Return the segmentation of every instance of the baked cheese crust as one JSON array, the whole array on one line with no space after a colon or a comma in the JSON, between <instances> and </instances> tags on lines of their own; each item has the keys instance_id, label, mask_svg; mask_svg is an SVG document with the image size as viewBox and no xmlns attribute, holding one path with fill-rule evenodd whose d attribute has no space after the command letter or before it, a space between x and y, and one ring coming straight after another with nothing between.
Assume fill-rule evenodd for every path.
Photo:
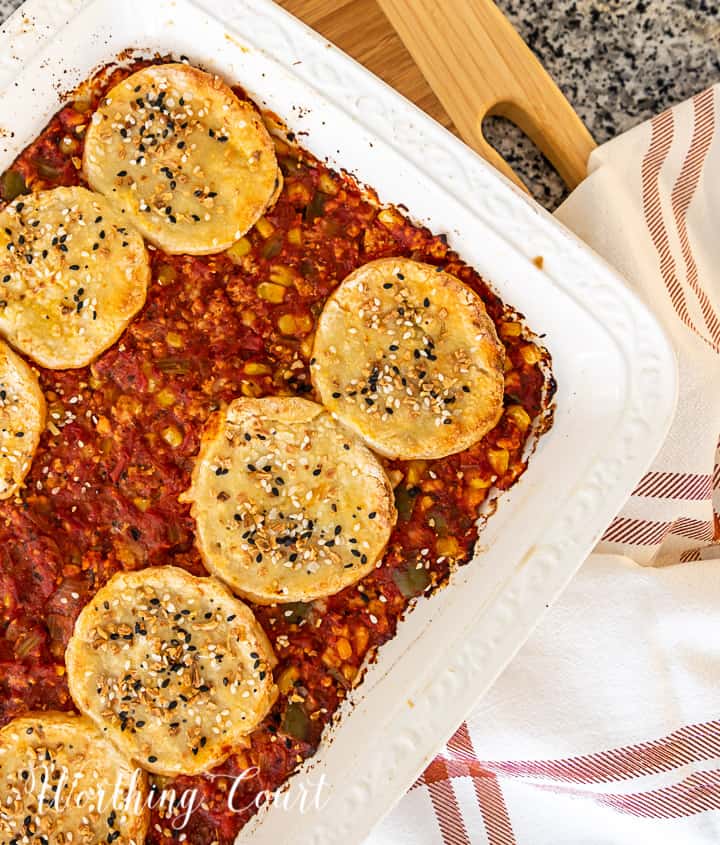
<instances>
[{"instance_id":1,"label":"baked cheese crust","mask_svg":"<svg viewBox=\"0 0 720 845\"><path fill-rule=\"evenodd\" d=\"M46 406L36 373L16 354L4 342L0 341L0 500L12 497L17 491L29 470L45 424Z\"/></svg>"},{"instance_id":2,"label":"baked cheese crust","mask_svg":"<svg viewBox=\"0 0 720 845\"><path fill-rule=\"evenodd\" d=\"M143 845L149 822L146 775L118 752L88 718L68 713L42 712L15 719L0 730L0 843L47 843L51 845L102 845L116 841L124 845Z\"/></svg>"},{"instance_id":3,"label":"baked cheese crust","mask_svg":"<svg viewBox=\"0 0 720 845\"><path fill-rule=\"evenodd\" d=\"M233 596L216 578L198 578L177 567L166 566L116 574L81 612L66 652L68 685L76 707L91 718L123 753L151 772L165 775L202 773L223 761L265 717L277 696L272 670L276 662L270 643L248 607Z\"/></svg>"},{"instance_id":4,"label":"baked cheese crust","mask_svg":"<svg viewBox=\"0 0 720 845\"><path fill-rule=\"evenodd\" d=\"M400 257L372 261L350 274L327 301L318 322L311 362L312 380L326 407L340 420L354 430L375 451L395 459L435 459L464 450L482 438L499 420L503 407L505 350L479 296L455 277L436 267Z\"/></svg>"},{"instance_id":5,"label":"baked cheese crust","mask_svg":"<svg viewBox=\"0 0 720 845\"><path fill-rule=\"evenodd\" d=\"M82 187L62 187L22 197L0 212L0 333L18 350L40 365L52 370L84 367L114 343L144 304L150 279L149 259L142 238L125 217L112 208L105 198Z\"/></svg>"},{"instance_id":6,"label":"baked cheese crust","mask_svg":"<svg viewBox=\"0 0 720 845\"><path fill-rule=\"evenodd\" d=\"M172 254L211 254L225 250L249 230L278 195L281 183L273 142L259 115L249 102L239 100L223 80L189 65L176 63L150 66L123 80L106 95L88 127L84 153L84 170L90 186L102 193L127 216L151 243Z\"/></svg>"},{"instance_id":7,"label":"baked cheese crust","mask_svg":"<svg viewBox=\"0 0 720 845\"><path fill-rule=\"evenodd\" d=\"M207 425L193 474L192 488L181 498L190 502L197 525L196 541L208 569L228 584L236 593L258 603L307 601L337 593L372 570L382 556L396 519L392 488L380 461L350 432L338 424L321 406L300 398L270 397L259 399L236 399L223 411L214 414Z\"/></svg>"}]
</instances>

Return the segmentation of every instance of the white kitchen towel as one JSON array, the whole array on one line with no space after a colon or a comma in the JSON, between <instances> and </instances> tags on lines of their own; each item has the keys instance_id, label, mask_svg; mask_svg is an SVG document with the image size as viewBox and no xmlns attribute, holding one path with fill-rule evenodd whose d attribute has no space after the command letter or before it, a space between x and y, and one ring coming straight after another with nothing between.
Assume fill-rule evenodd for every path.
<instances>
[{"instance_id":1,"label":"white kitchen towel","mask_svg":"<svg viewBox=\"0 0 720 845\"><path fill-rule=\"evenodd\" d=\"M672 340L679 362L680 396L676 417L663 449L625 507L606 531L599 550L630 554L637 562L663 564L696 559L707 553L699 550L717 538L712 496L720 480L714 469L720 422L720 86L715 86L597 149L590 158L588 177L555 215L615 266L660 320Z\"/></svg>"},{"instance_id":2,"label":"white kitchen towel","mask_svg":"<svg viewBox=\"0 0 720 845\"><path fill-rule=\"evenodd\" d=\"M716 86L597 149L590 158L588 176L556 215L616 267L663 324L674 345L681 375L678 413L663 449L580 572L485 698L393 812L376 829L365 845L706 845L720 842L720 643L720 564L717 451L720 428L720 86Z\"/></svg>"}]
</instances>

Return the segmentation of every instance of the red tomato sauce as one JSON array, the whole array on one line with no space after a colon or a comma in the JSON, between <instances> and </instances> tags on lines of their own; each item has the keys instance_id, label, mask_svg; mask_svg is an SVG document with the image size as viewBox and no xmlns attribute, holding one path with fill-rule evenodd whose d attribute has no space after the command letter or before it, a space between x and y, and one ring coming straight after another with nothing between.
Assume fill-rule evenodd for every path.
<instances>
[{"instance_id":1,"label":"red tomato sauce","mask_svg":"<svg viewBox=\"0 0 720 845\"><path fill-rule=\"evenodd\" d=\"M496 429L467 451L437 461L385 462L396 489L399 516L382 567L334 597L311 603L253 608L280 658L275 677L282 694L266 721L250 736L250 746L232 755L212 776L180 777L171 785L177 790L197 787L205 801L181 832L155 809L147 842L230 843L254 810L232 813L226 800L231 777L256 765L259 776L242 784L234 797L235 807L249 805L260 790L276 790L318 746L323 730L360 676L363 663L390 637L415 597L432 592L473 555L478 509L494 489L508 489L525 470L531 424L549 427L554 386L547 353L476 272L451 251L444 238L414 224L398 210L383 207L348 175L334 172L297 145L292 136L276 145L285 185L277 205L230 253L207 257L171 256L151 249L153 278L146 304L119 341L90 367L69 371L39 371L50 419L19 500L0 503L0 725L32 709L73 710L65 678L64 651L79 611L115 572L169 563L205 575L194 541L194 522L178 495L188 488L203 425L209 414L237 396L302 395L315 399L307 370L314 324L329 294L347 274L366 262L384 256L407 256L440 266L459 277L481 296L507 348L505 412ZM4 202L17 192L83 183L81 163L84 130L101 93L130 71L105 72L54 117L38 139L23 152L0 182ZM272 282L273 277L292 280L289 286Z\"/></svg>"}]
</instances>

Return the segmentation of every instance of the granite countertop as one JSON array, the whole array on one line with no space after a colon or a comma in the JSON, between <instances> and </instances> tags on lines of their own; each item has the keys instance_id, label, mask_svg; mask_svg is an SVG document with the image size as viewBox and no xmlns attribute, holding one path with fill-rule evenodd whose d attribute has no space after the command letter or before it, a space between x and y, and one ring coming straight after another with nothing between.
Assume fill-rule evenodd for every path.
<instances>
[{"instance_id":1,"label":"granite countertop","mask_svg":"<svg viewBox=\"0 0 720 845\"><path fill-rule=\"evenodd\" d=\"M720 3L716 0L495 0L558 84L599 145L720 80ZM538 200L548 208L554 208L565 193L561 181L530 142L512 124L494 117L486 127L487 138L522 175Z\"/></svg>"},{"instance_id":2,"label":"granite countertop","mask_svg":"<svg viewBox=\"0 0 720 845\"><path fill-rule=\"evenodd\" d=\"M720 0L496 0L500 6L555 79L599 144L720 80ZM537 199L548 208L554 208L565 194L560 180L529 141L503 118L490 118L485 130L488 138L524 177ZM21 5L21 0L0 0L0 21Z\"/></svg>"}]
</instances>

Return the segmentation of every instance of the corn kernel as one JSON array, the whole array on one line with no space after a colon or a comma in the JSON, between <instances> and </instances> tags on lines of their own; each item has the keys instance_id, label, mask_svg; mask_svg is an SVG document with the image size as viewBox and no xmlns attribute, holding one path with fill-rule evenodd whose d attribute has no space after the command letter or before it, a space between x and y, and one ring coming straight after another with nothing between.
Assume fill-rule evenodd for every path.
<instances>
[{"instance_id":1,"label":"corn kernel","mask_svg":"<svg viewBox=\"0 0 720 845\"><path fill-rule=\"evenodd\" d=\"M476 489L486 489L490 487L492 483L491 479L487 479L481 476L475 476L470 479L469 483L471 488Z\"/></svg>"},{"instance_id":2,"label":"corn kernel","mask_svg":"<svg viewBox=\"0 0 720 845\"><path fill-rule=\"evenodd\" d=\"M293 245L297 246L301 246L303 242L303 238L302 229L299 227L293 227L288 231L287 236L288 242Z\"/></svg>"},{"instance_id":3,"label":"corn kernel","mask_svg":"<svg viewBox=\"0 0 720 845\"><path fill-rule=\"evenodd\" d=\"M417 485L425 472L427 466L427 462L422 460L414 460L409 463L407 474L407 486L411 487Z\"/></svg>"},{"instance_id":4,"label":"corn kernel","mask_svg":"<svg viewBox=\"0 0 720 845\"><path fill-rule=\"evenodd\" d=\"M62 153L69 154L76 153L79 149L79 142L75 139L69 136L64 136L61 140L59 144L59 148Z\"/></svg>"},{"instance_id":5,"label":"corn kernel","mask_svg":"<svg viewBox=\"0 0 720 845\"><path fill-rule=\"evenodd\" d=\"M247 237L242 237L231 246L227 251L228 256L232 259L238 259L243 257L251 251L252 245L250 241Z\"/></svg>"},{"instance_id":6,"label":"corn kernel","mask_svg":"<svg viewBox=\"0 0 720 845\"><path fill-rule=\"evenodd\" d=\"M299 670L294 666L290 666L283 671L278 679L277 685L282 695L287 695L293 689L295 681L299 679Z\"/></svg>"},{"instance_id":7,"label":"corn kernel","mask_svg":"<svg viewBox=\"0 0 720 845\"><path fill-rule=\"evenodd\" d=\"M149 508L152 502L148 499L140 497L136 497L132 500L135 507L142 512L146 512Z\"/></svg>"},{"instance_id":8,"label":"corn kernel","mask_svg":"<svg viewBox=\"0 0 720 845\"><path fill-rule=\"evenodd\" d=\"M499 331L501 337L504 338L519 337L522 332L522 327L520 323L516 322L502 322Z\"/></svg>"},{"instance_id":9,"label":"corn kernel","mask_svg":"<svg viewBox=\"0 0 720 845\"><path fill-rule=\"evenodd\" d=\"M504 475L508 468L509 462L509 454L507 449L488 449L488 461L495 472L500 476Z\"/></svg>"},{"instance_id":10,"label":"corn kernel","mask_svg":"<svg viewBox=\"0 0 720 845\"><path fill-rule=\"evenodd\" d=\"M506 408L505 414L515 425L519 430L523 432L527 430L531 423L531 418L522 406L518 405L512 405Z\"/></svg>"},{"instance_id":11,"label":"corn kernel","mask_svg":"<svg viewBox=\"0 0 720 845\"><path fill-rule=\"evenodd\" d=\"M378 617L384 616L385 610L383 603L377 599L373 599L368 603L367 608L368 612L373 614Z\"/></svg>"},{"instance_id":12,"label":"corn kernel","mask_svg":"<svg viewBox=\"0 0 720 845\"><path fill-rule=\"evenodd\" d=\"M322 192L333 196L338 193L338 188L334 180L326 173L322 173L319 178L318 183L318 187Z\"/></svg>"},{"instance_id":13,"label":"corn kernel","mask_svg":"<svg viewBox=\"0 0 720 845\"><path fill-rule=\"evenodd\" d=\"M517 393L521 388L520 376L517 370L509 370L505 375L505 391L511 393Z\"/></svg>"},{"instance_id":14,"label":"corn kernel","mask_svg":"<svg viewBox=\"0 0 720 845\"><path fill-rule=\"evenodd\" d=\"M363 626L356 626L353 631L353 636L355 647L355 652L360 655L362 655L367 647L369 640L369 631Z\"/></svg>"},{"instance_id":15,"label":"corn kernel","mask_svg":"<svg viewBox=\"0 0 720 845\"><path fill-rule=\"evenodd\" d=\"M314 340L312 337L310 337L303 340L300 346L300 351L302 355L305 359L309 359L312 355Z\"/></svg>"},{"instance_id":16,"label":"corn kernel","mask_svg":"<svg viewBox=\"0 0 720 845\"><path fill-rule=\"evenodd\" d=\"M287 186L287 197L290 202L296 205L307 205L311 199L311 194L308 188L304 184L297 182L293 182Z\"/></svg>"},{"instance_id":17,"label":"corn kernel","mask_svg":"<svg viewBox=\"0 0 720 845\"><path fill-rule=\"evenodd\" d=\"M274 226L264 217L262 217L256 222L255 227L261 236L266 239L272 234L275 230Z\"/></svg>"},{"instance_id":18,"label":"corn kernel","mask_svg":"<svg viewBox=\"0 0 720 845\"><path fill-rule=\"evenodd\" d=\"M382 209L378 214L377 218L379 222L385 225L392 225L401 222L396 212L391 209Z\"/></svg>"},{"instance_id":19,"label":"corn kernel","mask_svg":"<svg viewBox=\"0 0 720 845\"><path fill-rule=\"evenodd\" d=\"M294 272L291 268L284 265L272 265L269 276L271 282L286 287L292 287L295 283L296 277Z\"/></svg>"},{"instance_id":20,"label":"corn kernel","mask_svg":"<svg viewBox=\"0 0 720 845\"><path fill-rule=\"evenodd\" d=\"M172 425L165 428L161 431L161 436L166 443L173 448L177 448L183 443L183 436L179 429L176 426Z\"/></svg>"},{"instance_id":21,"label":"corn kernel","mask_svg":"<svg viewBox=\"0 0 720 845\"><path fill-rule=\"evenodd\" d=\"M162 265L158 271L157 280L161 286L166 286L174 282L177 276L175 268L171 265Z\"/></svg>"},{"instance_id":22,"label":"corn kernel","mask_svg":"<svg viewBox=\"0 0 720 845\"><path fill-rule=\"evenodd\" d=\"M436 551L439 556L453 557L458 555L459 551L460 551L458 541L453 537L444 537L442 538L438 538L436 542Z\"/></svg>"},{"instance_id":23,"label":"corn kernel","mask_svg":"<svg viewBox=\"0 0 720 845\"><path fill-rule=\"evenodd\" d=\"M539 363L542 359L542 355L538 347L533 344L526 344L521 349L521 353L523 358L528 365L533 365Z\"/></svg>"},{"instance_id":24,"label":"corn kernel","mask_svg":"<svg viewBox=\"0 0 720 845\"><path fill-rule=\"evenodd\" d=\"M253 382L244 381L241 385L241 391L242 395L248 397L252 398L256 398L262 395L262 390L261 386Z\"/></svg>"},{"instance_id":25,"label":"corn kernel","mask_svg":"<svg viewBox=\"0 0 720 845\"><path fill-rule=\"evenodd\" d=\"M352 648L348 640L342 637L337 640L336 647L338 654L342 660L348 660L352 655Z\"/></svg>"},{"instance_id":26,"label":"corn kernel","mask_svg":"<svg viewBox=\"0 0 720 845\"><path fill-rule=\"evenodd\" d=\"M256 321L257 317L254 311L250 309L244 309L241 314L241 320L243 324L248 327L252 327Z\"/></svg>"},{"instance_id":27,"label":"corn kernel","mask_svg":"<svg viewBox=\"0 0 720 845\"><path fill-rule=\"evenodd\" d=\"M257 293L260 298L265 300L274 304L279 304L284 300L285 294L285 289L283 286L277 285L271 282L261 282L257 288Z\"/></svg>"},{"instance_id":28,"label":"corn kernel","mask_svg":"<svg viewBox=\"0 0 720 845\"><path fill-rule=\"evenodd\" d=\"M269 365L258 362L247 362L244 366L244 372L248 375L267 375L273 371Z\"/></svg>"},{"instance_id":29,"label":"corn kernel","mask_svg":"<svg viewBox=\"0 0 720 845\"><path fill-rule=\"evenodd\" d=\"M397 469L393 469L388 472L388 476L390 481L393 488L396 488L404 478L404 475L402 471Z\"/></svg>"},{"instance_id":30,"label":"corn kernel","mask_svg":"<svg viewBox=\"0 0 720 845\"><path fill-rule=\"evenodd\" d=\"M111 424L106 416L99 416L97 421L96 428L99 434L104 435L109 435L112 430Z\"/></svg>"},{"instance_id":31,"label":"corn kernel","mask_svg":"<svg viewBox=\"0 0 720 845\"><path fill-rule=\"evenodd\" d=\"M338 662L333 652L328 649L322 654L321 660L324 664L329 667L337 667Z\"/></svg>"},{"instance_id":32,"label":"corn kernel","mask_svg":"<svg viewBox=\"0 0 720 845\"><path fill-rule=\"evenodd\" d=\"M165 408L171 407L176 402L176 397L173 391L168 388L164 388L157 394L156 399L157 402L160 407Z\"/></svg>"},{"instance_id":33,"label":"corn kernel","mask_svg":"<svg viewBox=\"0 0 720 845\"><path fill-rule=\"evenodd\" d=\"M297 329L300 334L307 334L312 330L313 326L313 321L312 317L308 314L301 314L296 317Z\"/></svg>"},{"instance_id":34,"label":"corn kernel","mask_svg":"<svg viewBox=\"0 0 720 845\"><path fill-rule=\"evenodd\" d=\"M278 328L283 335L292 335L296 333L297 327L296 321L293 315L289 314L283 314L278 320Z\"/></svg>"},{"instance_id":35,"label":"corn kernel","mask_svg":"<svg viewBox=\"0 0 720 845\"><path fill-rule=\"evenodd\" d=\"M355 678L357 674L357 670L353 665L345 664L342 668L342 672L345 677L347 681L352 682Z\"/></svg>"},{"instance_id":36,"label":"corn kernel","mask_svg":"<svg viewBox=\"0 0 720 845\"><path fill-rule=\"evenodd\" d=\"M180 334L171 331L166 334L165 338L168 345L174 348L181 348L183 345L183 340Z\"/></svg>"}]
</instances>

